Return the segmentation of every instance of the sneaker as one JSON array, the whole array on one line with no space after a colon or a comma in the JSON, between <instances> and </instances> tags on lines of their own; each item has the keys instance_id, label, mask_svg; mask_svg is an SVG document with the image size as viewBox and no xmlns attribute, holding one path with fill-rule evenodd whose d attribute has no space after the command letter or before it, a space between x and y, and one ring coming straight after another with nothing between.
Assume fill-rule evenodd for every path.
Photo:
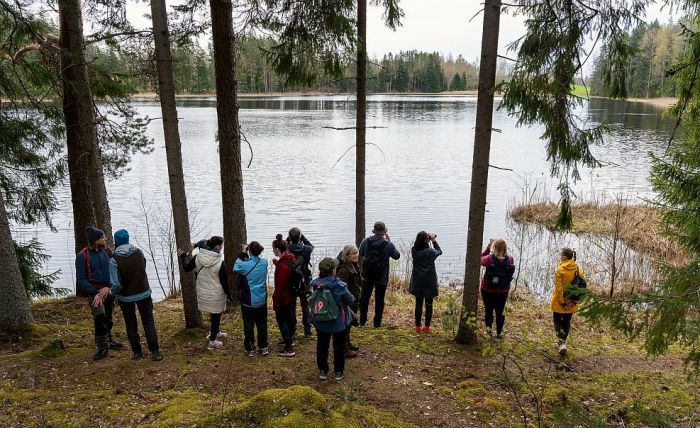
<instances>
[{"instance_id":1,"label":"sneaker","mask_svg":"<svg viewBox=\"0 0 700 428\"><path fill-rule=\"evenodd\" d=\"M133 360L137 360L142 358L143 356L144 355L140 352L134 352L131 358Z\"/></svg>"},{"instance_id":2,"label":"sneaker","mask_svg":"<svg viewBox=\"0 0 700 428\"><path fill-rule=\"evenodd\" d=\"M216 340L212 341L210 340L208 344L208 345L207 349L212 350L220 348L223 346L223 342Z\"/></svg>"},{"instance_id":3,"label":"sneaker","mask_svg":"<svg viewBox=\"0 0 700 428\"><path fill-rule=\"evenodd\" d=\"M496 335L496 339L499 340L503 340L503 336L502 333L499 333Z\"/></svg>"},{"instance_id":4,"label":"sneaker","mask_svg":"<svg viewBox=\"0 0 700 428\"><path fill-rule=\"evenodd\" d=\"M430 326L426 326L428 325L424 326L423 325L422 332L426 333L430 333Z\"/></svg>"},{"instance_id":5,"label":"sneaker","mask_svg":"<svg viewBox=\"0 0 700 428\"><path fill-rule=\"evenodd\" d=\"M358 355L357 351L350 350L348 347L345 351L345 358L356 358Z\"/></svg>"},{"instance_id":6,"label":"sneaker","mask_svg":"<svg viewBox=\"0 0 700 428\"><path fill-rule=\"evenodd\" d=\"M256 353L255 349L250 349L252 350L247 350L245 351L246 355L250 357L254 357Z\"/></svg>"},{"instance_id":7,"label":"sneaker","mask_svg":"<svg viewBox=\"0 0 700 428\"><path fill-rule=\"evenodd\" d=\"M359 351L360 348L357 346L351 343L348 344L348 349L352 350L353 351Z\"/></svg>"},{"instance_id":8,"label":"sneaker","mask_svg":"<svg viewBox=\"0 0 700 428\"><path fill-rule=\"evenodd\" d=\"M413 327L413 331L417 333L419 333L421 330L421 326L417 325Z\"/></svg>"},{"instance_id":9,"label":"sneaker","mask_svg":"<svg viewBox=\"0 0 700 428\"><path fill-rule=\"evenodd\" d=\"M343 380L344 376L344 373L342 372L336 372L334 378L335 381L339 381Z\"/></svg>"},{"instance_id":10,"label":"sneaker","mask_svg":"<svg viewBox=\"0 0 700 428\"><path fill-rule=\"evenodd\" d=\"M294 351L292 350L282 350L278 351L277 355L283 357L293 357L296 355Z\"/></svg>"},{"instance_id":11,"label":"sneaker","mask_svg":"<svg viewBox=\"0 0 700 428\"><path fill-rule=\"evenodd\" d=\"M328 378L328 373L326 371L320 370L319 373L319 379L323 381L326 381Z\"/></svg>"},{"instance_id":12,"label":"sneaker","mask_svg":"<svg viewBox=\"0 0 700 428\"><path fill-rule=\"evenodd\" d=\"M269 347L264 347L266 348L262 348L257 352L259 352L263 355L261 356L265 356L269 355Z\"/></svg>"},{"instance_id":13,"label":"sneaker","mask_svg":"<svg viewBox=\"0 0 700 428\"><path fill-rule=\"evenodd\" d=\"M93 359L96 361L101 360L107 357L108 353L108 349L98 349L94 355Z\"/></svg>"},{"instance_id":14,"label":"sneaker","mask_svg":"<svg viewBox=\"0 0 700 428\"><path fill-rule=\"evenodd\" d=\"M151 356L151 360L154 361L159 361L163 360L164 356L164 354L159 350L152 352Z\"/></svg>"},{"instance_id":15,"label":"sneaker","mask_svg":"<svg viewBox=\"0 0 700 428\"><path fill-rule=\"evenodd\" d=\"M558 351L561 356L565 356L567 352L567 347L565 343L559 344Z\"/></svg>"},{"instance_id":16,"label":"sneaker","mask_svg":"<svg viewBox=\"0 0 700 428\"><path fill-rule=\"evenodd\" d=\"M124 345L120 343L110 339L109 342L109 347L110 349L119 350L124 348Z\"/></svg>"},{"instance_id":17,"label":"sneaker","mask_svg":"<svg viewBox=\"0 0 700 428\"><path fill-rule=\"evenodd\" d=\"M226 332L220 331L217 334L216 339L219 340L223 339L224 338L228 337L228 334Z\"/></svg>"}]
</instances>

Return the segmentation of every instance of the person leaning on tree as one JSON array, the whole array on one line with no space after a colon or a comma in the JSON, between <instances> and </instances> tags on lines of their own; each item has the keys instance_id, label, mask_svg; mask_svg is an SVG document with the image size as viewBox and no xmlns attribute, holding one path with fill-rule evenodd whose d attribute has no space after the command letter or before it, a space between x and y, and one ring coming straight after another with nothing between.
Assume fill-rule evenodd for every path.
<instances>
[{"instance_id":1,"label":"person leaning on tree","mask_svg":"<svg viewBox=\"0 0 700 428\"><path fill-rule=\"evenodd\" d=\"M114 233L115 250L110 264L111 284L112 282L111 292L117 299L123 315L127 335L133 355L131 359L139 359L143 357L143 352L138 330L136 310L139 312L147 343L153 361L161 361L164 357L159 347L158 338L153 313L153 303L146 270L146 259L142 251L129 243L129 234L127 230L121 229Z\"/></svg>"},{"instance_id":2,"label":"person leaning on tree","mask_svg":"<svg viewBox=\"0 0 700 428\"><path fill-rule=\"evenodd\" d=\"M107 245L105 233L101 230L93 227L86 227L86 234L88 245L77 253L75 262L77 281L79 285L86 290L94 324L94 333L97 350L94 356L94 360L100 360L107 357L109 349L122 349L123 345L113 340L112 334L113 320L114 298L111 293L110 262L113 252Z\"/></svg>"}]
</instances>

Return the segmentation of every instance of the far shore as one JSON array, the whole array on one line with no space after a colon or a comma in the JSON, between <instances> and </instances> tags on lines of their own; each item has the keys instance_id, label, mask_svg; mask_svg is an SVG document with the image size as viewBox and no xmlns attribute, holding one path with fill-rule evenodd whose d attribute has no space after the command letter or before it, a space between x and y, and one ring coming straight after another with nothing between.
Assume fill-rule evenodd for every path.
<instances>
[{"instance_id":1,"label":"far shore","mask_svg":"<svg viewBox=\"0 0 700 428\"><path fill-rule=\"evenodd\" d=\"M677 103L678 99L671 97L660 97L658 98L628 98L627 101L644 103L652 105L656 107L663 108L665 109Z\"/></svg>"}]
</instances>

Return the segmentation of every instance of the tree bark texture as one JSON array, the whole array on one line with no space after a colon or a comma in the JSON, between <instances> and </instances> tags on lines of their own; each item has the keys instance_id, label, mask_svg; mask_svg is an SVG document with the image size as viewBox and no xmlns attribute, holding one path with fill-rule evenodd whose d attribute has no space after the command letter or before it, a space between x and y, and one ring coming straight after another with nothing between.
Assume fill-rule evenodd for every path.
<instances>
[{"instance_id":1,"label":"tree bark texture","mask_svg":"<svg viewBox=\"0 0 700 428\"><path fill-rule=\"evenodd\" d=\"M485 0L484 13L476 120L472 167L472 176L470 194L468 228L463 299L459 327L456 339L459 343L472 344L477 341L477 320L480 268L480 257L482 250L489 165L489 158L492 128L492 122L497 61L501 0Z\"/></svg>"},{"instance_id":2,"label":"tree bark texture","mask_svg":"<svg viewBox=\"0 0 700 428\"><path fill-rule=\"evenodd\" d=\"M17 332L33 322L30 304L23 282L16 252L4 203L3 192L0 191L0 331L7 332Z\"/></svg>"},{"instance_id":3,"label":"tree bark texture","mask_svg":"<svg viewBox=\"0 0 700 428\"><path fill-rule=\"evenodd\" d=\"M355 232L355 240L358 248L366 233L365 227L366 223L365 185L366 157L366 86L367 64L366 37L367 5L367 0L358 0L357 17L358 38L357 61L356 128L356 204L355 219L356 223Z\"/></svg>"},{"instance_id":4,"label":"tree bark texture","mask_svg":"<svg viewBox=\"0 0 700 428\"><path fill-rule=\"evenodd\" d=\"M85 57L85 43L83 35L82 13L80 0L59 0L59 7L61 62L61 75L63 94L63 107L66 129L67 155L73 213L73 221L76 252L87 245L85 234L85 228L90 225L104 230L109 244L112 240L111 218L97 137L95 111ZM85 295L84 290L76 285L76 294Z\"/></svg>"},{"instance_id":5,"label":"tree bark texture","mask_svg":"<svg viewBox=\"0 0 700 428\"><path fill-rule=\"evenodd\" d=\"M151 0L151 7L155 44L155 53L158 77L159 96L161 105L169 184L175 234L177 248L187 249L191 241L188 210L183 170L181 144L179 133L175 94L172 59L168 26L167 12L165 0ZM182 259L178 257L179 276L182 293L186 328L198 327L202 325L201 313L198 308L195 279L194 274L185 272Z\"/></svg>"},{"instance_id":6,"label":"tree bark texture","mask_svg":"<svg viewBox=\"0 0 700 428\"><path fill-rule=\"evenodd\" d=\"M241 158L241 142L238 113L237 86L235 71L235 38L233 30L232 5L231 0L210 0L217 102L218 135L223 215L223 224L225 261L229 274L242 244L246 242L246 229ZM228 274L229 284L234 291L234 296L238 297L238 275Z\"/></svg>"}]
</instances>

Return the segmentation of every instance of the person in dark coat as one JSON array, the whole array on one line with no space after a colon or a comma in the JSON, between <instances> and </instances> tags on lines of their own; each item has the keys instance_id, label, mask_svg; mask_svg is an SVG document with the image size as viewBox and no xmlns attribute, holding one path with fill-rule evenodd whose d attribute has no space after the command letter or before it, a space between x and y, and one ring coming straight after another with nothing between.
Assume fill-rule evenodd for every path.
<instances>
[{"instance_id":1,"label":"person in dark coat","mask_svg":"<svg viewBox=\"0 0 700 428\"><path fill-rule=\"evenodd\" d=\"M358 347L352 344L350 336L351 328L358 325L357 316L361 290L361 270L359 262L359 251L357 247L353 245L346 245L338 256L339 264L336 274L339 279L347 284L348 289L355 299L355 303L349 307L354 313L353 319L347 329L346 336L346 347L345 354L346 358L353 358L357 356Z\"/></svg>"},{"instance_id":2,"label":"person in dark coat","mask_svg":"<svg viewBox=\"0 0 700 428\"><path fill-rule=\"evenodd\" d=\"M296 265L301 269L304 274L304 284L308 289L312 277L310 266L311 256L314 250L314 246L311 243L304 235L300 228L296 227L292 227L289 231L287 239L288 243L288 251L294 254L296 261ZM312 338L311 326L308 320L309 318L308 303L307 299L308 293L306 292L298 296L302 312L302 323L304 330L304 338ZM296 328L296 297L294 298L295 312L295 330Z\"/></svg>"},{"instance_id":3,"label":"person in dark coat","mask_svg":"<svg viewBox=\"0 0 700 428\"><path fill-rule=\"evenodd\" d=\"M415 242L412 248L413 267L410 280L409 292L414 295L416 299L415 310L415 320L414 331L417 332L421 331L421 323L423 312L423 304L425 301L425 322L422 328L422 332L429 332L432 317L433 305L433 299L438 296L438 279L435 266L435 261L442 253L439 245L436 240L436 235L422 231L417 234Z\"/></svg>"},{"instance_id":4,"label":"person in dark coat","mask_svg":"<svg viewBox=\"0 0 700 428\"><path fill-rule=\"evenodd\" d=\"M376 221L372 231L373 235L366 238L361 242L359 249L360 256L363 260L363 276L360 306L360 318L359 323L362 327L366 324L368 316L369 304L372 293L376 290L375 299L375 310L373 324L375 328L381 327L386 293L389 279L390 259L398 260L400 257L400 253L390 239L387 228L384 222ZM372 268L367 266L372 254L378 252L381 265L381 270L376 277L372 277Z\"/></svg>"},{"instance_id":5,"label":"person in dark coat","mask_svg":"<svg viewBox=\"0 0 700 428\"><path fill-rule=\"evenodd\" d=\"M123 345L114 341L112 337L114 297L111 293L110 260L113 254L112 249L107 245L105 233L101 230L93 227L89 227L85 229L88 245L77 253L75 263L77 280L79 285L86 290L94 324L95 342L97 349L93 360L100 360L107 357L109 349L122 349Z\"/></svg>"},{"instance_id":6,"label":"person in dark coat","mask_svg":"<svg viewBox=\"0 0 700 428\"><path fill-rule=\"evenodd\" d=\"M115 251L110 263L110 273L112 285L111 293L116 296L123 315L128 339L133 353L132 359L138 359L143 357L143 352L137 325L136 311L139 311L152 361L160 361L164 358L159 346L156 328L153 313L153 302L151 296L151 291L146 270L146 259L142 251L129 243L129 234L127 230L121 229L114 233Z\"/></svg>"}]
</instances>

